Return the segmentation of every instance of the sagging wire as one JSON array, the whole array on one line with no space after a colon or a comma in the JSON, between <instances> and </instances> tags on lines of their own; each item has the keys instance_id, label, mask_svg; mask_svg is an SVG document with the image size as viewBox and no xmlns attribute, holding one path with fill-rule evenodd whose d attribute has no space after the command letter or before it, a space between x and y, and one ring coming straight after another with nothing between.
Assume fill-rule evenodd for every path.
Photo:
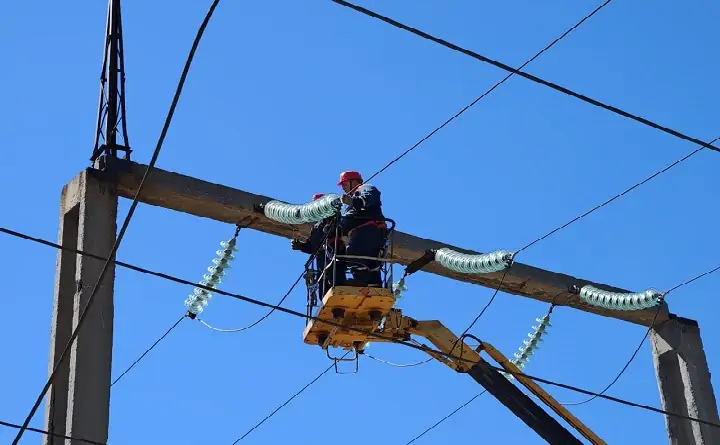
<instances>
[{"instance_id":1,"label":"sagging wire","mask_svg":"<svg viewBox=\"0 0 720 445\"><path fill-rule=\"evenodd\" d=\"M674 287L660 295L655 313L649 327L645 332L641 340L629 359L614 379L599 392L584 400L579 402L560 403L565 406L579 406L590 402L594 400L598 397L602 397L621 377L629 367L639 352L650 333L654 328L663 305L662 304L668 294L686 283L684 283Z\"/></svg>"},{"instance_id":2,"label":"sagging wire","mask_svg":"<svg viewBox=\"0 0 720 445\"><path fill-rule=\"evenodd\" d=\"M715 423L701 419L613 397L588 391L578 387L549 380L536 376L520 373L514 373L535 381L592 396L593 395L621 404L702 424L720 428L720 423ZM358 332L373 338L379 337L375 332L359 328L344 326L333 321L318 319L282 306L270 304L257 299L217 289L216 293L261 307L273 308L282 313L305 319L309 318L336 327L346 329L353 332ZM0 227L0 232L45 245L50 247L103 261L108 261L109 259L80 249L63 246L57 243ZM109 261L115 265L184 285L195 286L197 283L168 274L144 268L112 258ZM423 347L398 339L390 339L391 343L398 344L430 354L434 354L440 357L446 357L456 360L470 362L467 359L427 347ZM720 270L720 266L705 272L692 279L673 287L671 291L684 286L702 277ZM499 371L505 371L504 369L491 365L490 368Z\"/></svg>"},{"instance_id":3,"label":"sagging wire","mask_svg":"<svg viewBox=\"0 0 720 445\"><path fill-rule=\"evenodd\" d=\"M296 225L315 222L331 217L337 214L342 204L339 195L333 194L326 194L318 199L304 204L298 205L290 204L276 200L269 201L260 207L265 216L270 219L283 223Z\"/></svg>"},{"instance_id":4,"label":"sagging wire","mask_svg":"<svg viewBox=\"0 0 720 445\"><path fill-rule=\"evenodd\" d=\"M412 363L404 364L399 364L382 359L375 357L371 355L366 352L363 352L363 355L377 362L390 366L398 368L407 368L421 365L429 362L435 359L432 356L427 359L420 361ZM420 345L422 344L413 339L408 340L416 345ZM364 351L368 350L366 345L366 347Z\"/></svg>"},{"instance_id":5,"label":"sagging wire","mask_svg":"<svg viewBox=\"0 0 720 445\"><path fill-rule=\"evenodd\" d=\"M578 402L560 403L564 406L579 406L588 403L605 394L621 377L632 363L639 352L650 333L654 327L658 316L663 305L658 305L651 323L637 347L634 351L630 358L625 364L621 370L611 382L602 390L598 393L582 401Z\"/></svg>"},{"instance_id":6,"label":"sagging wire","mask_svg":"<svg viewBox=\"0 0 720 445\"><path fill-rule=\"evenodd\" d=\"M264 315L249 325L240 328L228 329L223 329L215 327L200 318L196 318L202 325L216 332L227 333L236 333L248 330L254 327L272 315L275 311L277 307L273 307ZM305 269L299 276L298 276L294 282L275 306L280 306L294 290L305 275ZM305 268L310 264L319 253L329 234L325 232L325 236L317 249L308 259L305 264ZM248 225L248 226L252 223L252 219Z\"/></svg>"}]
</instances>

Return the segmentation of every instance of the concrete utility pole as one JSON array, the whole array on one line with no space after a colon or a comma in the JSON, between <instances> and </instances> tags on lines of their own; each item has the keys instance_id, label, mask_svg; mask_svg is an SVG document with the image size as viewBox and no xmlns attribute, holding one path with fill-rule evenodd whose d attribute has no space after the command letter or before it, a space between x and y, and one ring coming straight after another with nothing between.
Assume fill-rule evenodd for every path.
<instances>
[{"instance_id":1,"label":"concrete utility pole","mask_svg":"<svg viewBox=\"0 0 720 445\"><path fill-rule=\"evenodd\" d=\"M113 305L114 266L110 265L96 296L96 300L69 354L63 361L46 400L45 429L52 433L72 436L104 443L108 433L114 312ZM107 257L112 249L116 234L117 197L111 184L103 183L83 171L62 189L59 240L62 245ZM53 322L51 337L49 372L51 372L78 322L81 312L103 267L102 261L60 250L58 254L54 298ZM60 445L64 440L44 435L44 445ZM75 445L80 443L67 440L67 444Z\"/></svg>"},{"instance_id":2,"label":"concrete utility pole","mask_svg":"<svg viewBox=\"0 0 720 445\"><path fill-rule=\"evenodd\" d=\"M660 391L662 406L664 410L713 422L718 423L718 411L709 371L700 335L699 325L696 321L678 317L672 318L653 330L650 337L656 374ZM720 444L720 429L706 425L666 416L665 421L672 445L711 445Z\"/></svg>"},{"instance_id":3,"label":"concrete utility pole","mask_svg":"<svg viewBox=\"0 0 720 445\"><path fill-rule=\"evenodd\" d=\"M112 332L112 272L98 295L99 307L93 308L93 321L86 325L78 340L77 348L53 388L53 395L48 407L48 427L52 421L56 432L71 433L94 440L103 441L107 434ZM664 302L652 335L652 350L664 409L718 423L718 412L697 323L671 314ZM103 256L109 254L115 235L116 198L111 189L120 197L133 199L147 166L131 162L117 161L124 164L119 172L108 172L89 169L77 176L63 191L60 240L63 244L78 247ZM141 202L233 224L250 215L256 216L251 228L270 234L290 238L297 236L297 231L254 212L254 205L269 202L271 198L250 193L171 172L153 169L139 198ZM589 284L604 290L623 292L628 291L516 263L507 275L501 291L550 303L558 293L557 304L649 327L656 309L638 311L615 311L588 306L568 291L569 286ZM53 334L53 344L64 344L70 332L70 317L77 321L79 302L87 292L75 296L76 280L91 283L97 278L101 266L100 262L61 252L59 259ZM720 445L719 429L675 418L665 418L671 445ZM394 235L394 261L406 265L421 256L426 250L447 247L463 252L476 253L468 250L399 232ZM500 274L475 275L455 273L432 264L423 271L492 288L498 286ZM300 226L300 233L306 235L310 227ZM72 302L75 314L70 314Z\"/></svg>"},{"instance_id":4,"label":"concrete utility pole","mask_svg":"<svg viewBox=\"0 0 720 445\"><path fill-rule=\"evenodd\" d=\"M103 262L60 250L57 262L49 368L49 375L57 364L59 368L46 399L45 429L52 434L66 435L98 442L106 442L108 433L114 313L113 297L114 281L114 265L110 266L95 296L96 301L71 349L60 363L59 359L78 323L81 313L103 268ZM120 0L108 0L108 7L97 122L91 161L100 170L117 171L117 152L124 152L128 162L130 153L125 115L125 78ZM118 199L111 182L99 181L87 171L82 172L63 188L61 195L59 241L63 246L79 249L104 257L109 256L116 238L116 220ZM82 442L59 439L50 435L43 438L44 445L73 444Z\"/></svg>"}]
</instances>

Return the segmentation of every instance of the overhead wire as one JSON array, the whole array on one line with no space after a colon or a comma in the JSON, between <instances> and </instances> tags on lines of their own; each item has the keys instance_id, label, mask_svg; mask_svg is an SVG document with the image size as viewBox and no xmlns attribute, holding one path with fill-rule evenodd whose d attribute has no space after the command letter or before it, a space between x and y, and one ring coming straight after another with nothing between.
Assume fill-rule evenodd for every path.
<instances>
[{"instance_id":1,"label":"overhead wire","mask_svg":"<svg viewBox=\"0 0 720 445\"><path fill-rule=\"evenodd\" d=\"M475 52L429 34L416 28L404 24L368 9L343 0L329 0L335 3L408 32L441 45L452 50L462 53L475 59L492 65L505 71L510 72L522 77L593 105L671 135L683 140L691 142L714 151L720 151L720 148L715 147L703 141L636 115L599 101L528 73L519 70L508 65L479 54Z\"/></svg>"},{"instance_id":2,"label":"overhead wire","mask_svg":"<svg viewBox=\"0 0 720 445\"><path fill-rule=\"evenodd\" d=\"M193 49L191 50L191 54L186 65L186 68L181 79L181 82L178 88L178 91L171 107L171 111L168 117L165 128L163 129L163 133L156 149L156 151L141 182L135 197L133 201L133 205L131 207L127 217L120 231L120 233L112 249L109 257L104 266L97 284L94 286L93 291L86 305L83 317L91 305L95 294L96 294L99 283L102 279L107 270L108 266L112 262L111 259L114 258L120 243L123 237L136 206L137 206L138 200L139 195L145 181L150 171L153 167L157 159L162 144L162 140L164 139L172 114L179 98L179 94L182 89L182 84L184 83L184 79L187 73L193 55L203 31L205 26L206 26L209 19L212 14L212 12L219 2L219 0L216 0L211 7L201 29L198 34L198 37L196 37L196 41L193 46ZM683 135L673 130L667 129L656 124L652 125L650 121L645 122L644 118L641 118L622 112L623 113L617 113L627 117L654 127L655 128L661 130L665 132L673 135L702 145L702 147L689 155L682 160L686 159L697 152L703 148L710 148L714 150L719 151L717 148L710 146L706 143ZM134 364L114 382L112 383L114 384L131 369L140 360L153 348L157 345L157 343L167 336L179 323L183 319L181 318L170 330L151 346L149 350L144 353ZM29 416L24 425L20 427L20 431L14 443L17 443L24 430L27 429L27 424L31 420L32 416L37 409L36 406L31 412ZM83 318L82 316L75 331L71 337L67 350L77 336L77 331L79 331L80 326L82 323ZM247 327L239 330L244 330L249 328L255 325L264 319L268 316L275 310L280 308L278 304L277 307L273 307L271 311L266 316L262 318L252 325ZM507 76L504 80L499 83L501 83L508 79L512 74L517 74L527 78L534 80L524 73L523 73L516 70L511 72L510 76ZM333 0L336 3L343 4L346 6L352 7L354 9L359 8L364 9L343 1ZM600 102L595 105L597 105L610 110L611 111L615 111L609 106L604 106ZM720 267L711 271L707 272L702 275L703 276L713 272L716 270L720 269ZM494 298L502 284L502 280L500 286L491 299L490 303ZM48 383L48 387L51 382L53 375L52 373ZM39 399L41 401L44 394L47 390L47 387ZM585 100L591 103L598 102L593 100ZM553 88L562 91L562 87L557 86L559 87ZM60 360L62 360L63 356L66 352L62 352ZM575 96L580 98L580 94L579 96L576 92L575 94L571 94ZM489 303L483 310L480 315L486 310ZM396 158L396 160L392 161L388 166L394 162L400 158ZM293 286L293 287L299 282L299 278ZM497 63L492 63L498 67L499 62ZM549 84L548 82L538 82L540 83ZM300 316L307 317L299 313L297 314ZM494 62L488 59L487 61L490 63ZM434 39L430 39L436 41L440 39ZM451 120L458 116L458 115L454 116ZM306 388L302 388L301 392L305 389ZM535 81L542 81L539 79ZM471 105L465 109L473 106ZM460 114L466 110L464 109ZM528 248L527 246L522 249ZM570 93L566 92L566 94L570 94ZM447 124L447 121L443 126ZM437 129L442 128L441 126ZM461 48L457 50L462 50ZM460 52L465 52L464 50ZM404 154L400 156L401 158ZM222 293L221 291L217 293ZM478 316L475 321L477 321ZM604 4L606 4L610 1L609 1ZM697 277L696 279L701 277ZM594 395L597 397L598 395ZM39 402L37 405L39 406ZM380 18L381 17L375 17Z\"/></svg>"},{"instance_id":3,"label":"overhead wire","mask_svg":"<svg viewBox=\"0 0 720 445\"><path fill-rule=\"evenodd\" d=\"M70 440L74 443L80 442L89 444L94 445L107 445L107 443L77 437L54 433L41 429L29 427L24 427L28 431L39 433L47 436ZM22 425L12 423L3 421L0 421L0 426L4 426L9 428L20 429L22 428Z\"/></svg>"},{"instance_id":4,"label":"overhead wire","mask_svg":"<svg viewBox=\"0 0 720 445\"><path fill-rule=\"evenodd\" d=\"M124 371L111 383L110 387L114 386L117 383L136 366L139 362L143 360L148 353L152 351L155 347L171 333L186 317L184 314L182 317L178 319L175 323L146 350Z\"/></svg>"},{"instance_id":5,"label":"overhead wire","mask_svg":"<svg viewBox=\"0 0 720 445\"><path fill-rule=\"evenodd\" d=\"M658 305L651 323L641 340L638 346L634 351L630 358L617 375L599 394L605 394L620 378L628 368L635 358L647 339L650 333L655 326L662 305ZM720 270L720 266L701 273L693 277L674 286L663 294L663 299L667 298L667 295L701 278ZM585 400L578 402L562 403L566 406L576 406L585 404L597 398L594 394L593 396Z\"/></svg>"},{"instance_id":6,"label":"overhead wire","mask_svg":"<svg viewBox=\"0 0 720 445\"><path fill-rule=\"evenodd\" d=\"M206 289L218 294L227 296L262 307L274 308L278 311L301 318L319 321L329 326L341 328L353 332L361 333L371 338L377 338L431 354L470 364L475 363L470 359L451 354L419 344L414 344L407 341L387 338L377 333L364 329L350 326L346 326L331 320L321 319L315 316L311 316L288 308L268 303L242 295L208 287L171 275L148 270L134 265L132 270L146 270L149 274L160 277L177 283ZM508 371L503 368L489 364L490 369L522 377L550 385L589 395L596 395L601 398L621 404L700 423L720 428L720 424L648 406L606 395L603 395L577 387L553 381L521 372ZM678 285L672 289L676 289L680 286L688 284L715 271L720 270L720 266ZM72 251L84 256L84 251L76 249L59 246L60 249ZM18 233L0 227L0 232L7 233ZM55 244L44 240L43 244L48 245ZM24 239L32 240L34 238L24 235ZM88 254L90 258L96 255Z\"/></svg>"},{"instance_id":7,"label":"overhead wire","mask_svg":"<svg viewBox=\"0 0 720 445\"><path fill-rule=\"evenodd\" d=\"M705 147L700 147L678 159L668 165L662 169L654 173L624 190L574 218L528 243L518 250L517 253L521 252L561 230L582 219L616 200L673 168L705 149ZM712 144L720 140L720 135L709 142Z\"/></svg>"},{"instance_id":8,"label":"overhead wire","mask_svg":"<svg viewBox=\"0 0 720 445\"><path fill-rule=\"evenodd\" d=\"M662 307L663 307L660 303L656 309L655 313L650 325L646 330L641 340L630 357L620 371L611 382L602 389L599 394L605 394L622 376L632 363L644 344L645 341L654 327ZM561 404L565 406L577 406L585 404L594 400L598 397L594 395L580 402L566 402Z\"/></svg>"},{"instance_id":9,"label":"overhead wire","mask_svg":"<svg viewBox=\"0 0 720 445\"><path fill-rule=\"evenodd\" d=\"M157 161L170 125L195 53L206 28L220 0L213 0L197 33L185 64L159 138L150 161L138 187L127 214L111 250L87 301L82 310L77 324L71 335L67 344L58 358L46 382L11 445L17 445L44 398L59 370L61 363L67 355L86 319L94 301L100 284L107 273L130 223L139 202L139 198L148 177L152 171Z\"/></svg>"},{"instance_id":10,"label":"overhead wire","mask_svg":"<svg viewBox=\"0 0 720 445\"><path fill-rule=\"evenodd\" d=\"M450 123L463 114L488 95L516 74L515 72L511 72L498 81L491 87L449 118L444 121L441 125L437 127L410 147L389 162L379 170L366 179L366 182L371 180L383 172L437 133ZM562 40L573 31L611 2L613 0L607 0L592 11L554 40L522 64L518 69L519 71L535 60Z\"/></svg>"},{"instance_id":11,"label":"overhead wire","mask_svg":"<svg viewBox=\"0 0 720 445\"><path fill-rule=\"evenodd\" d=\"M645 331L643 336L640 342L622 368L609 384L606 385L599 393L593 394L587 399L577 402L565 402L560 404L566 406L577 406L586 404L602 396L611 388L616 384L632 363L641 349L655 325L663 304L658 304L649 327ZM672 287L663 294L663 299L672 292L697 280L720 270L720 265L711 269L701 273ZM457 412L472 403L481 393L466 402L451 413L444 417L431 427L427 429L411 440L408 444L418 439L448 419ZM703 149L705 147L700 147L680 160L676 161L664 169L645 179L643 183L674 166ZM638 185L635 185L621 194L616 195L613 200L635 187ZM599 209L602 206L596 206L592 211ZM712 143L719 140L720 137L713 139ZM586 216L592 212L587 212L581 216ZM573 222L581 218L574 218ZM551 234L558 230L553 230ZM606 201L608 204L611 200ZM539 239L543 239L548 236Z\"/></svg>"},{"instance_id":12,"label":"overhead wire","mask_svg":"<svg viewBox=\"0 0 720 445\"><path fill-rule=\"evenodd\" d=\"M451 122L491 93L497 88L516 74L516 70L508 74L471 102L437 127L428 134L368 178L367 181L371 180L408 154ZM613 0L606 0L551 42L524 62L517 70L521 70L554 46L609 4ZM499 285L495 290L489 301L482 309L480 313L470 325L463 333L463 335L469 331L494 301L502 286L504 280L509 270L508 267L503 275ZM385 361L387 364L398 367L407 367L418 366L432 361L432 358L429 359L405 365L398 365ZM382 362L384 361L368 354L369 358Z\"/></svg>"},{"instance_id":13,"label":"overhead wire","mask_svg":"<svg viewBox=\"0 0 720 445\"><path fill-rule=\"evenodd\" d=\"M458 407L431 426L426 429L421 433L410 440L410 441L405 444L409 445L414 442L421 438L428 433L461 410L470 404L478 398L487 392L487 390L484 390L474 396L463 404Z\"/></svg>"},{"instance_id":14,"label":"overhead wire","mask_svg":"<svg viewBox=\"0 0 720 445\"><path fill-rule=\"evenodd\" d=\"M333 363L310 381L269 414L260 421L254 425L240 437L233 442L232 445L236 445L240 441L247 437L251 433L271 418L279 411L290 403L294 399L301 394L308 388L335 367L336 363L334 361ZM345 358L351 352L349 351L341 358Z\"/></svg>"},{"instance_id":15,"label":"overhead wire","mask_svg":"<svg viewBox=\"0 0 720 445\"><path fill-rule=\"evenodd\" d=\"M264 315L254 322L244 327L229 329L222 329L211 325L199 317L196 318L202 325L215 332L228 333L237 333L249 330L268 318L275 312L275 308L272 308ZM329 232L324 234L323 238L315 250L306 261L304 269L310 264L321 251L325 242L329 236ZM305 270L303 270L288 290L275 306L280 306L289 296L299 283L305 274ZM295 235L297 228L291 225L290 225ZM248 226L252 223L252 219Z\"/></svg>"},{"instance_id":16,"label":"overhead wire","mask_svg":"<svg viewBox=\"0 0 720 445\"><path fill-rule=\"evenodd\" d=\"M706 148L704 147L699 147L671 163L662 169L652 174L608 199L550 231L528 243L515 252L513 258L519 253L589 215L602 208L637 188L652 180L695 155ZM620 378L634 360L653 327L663 305L659 304L650 327L648 328L638 346L624 366L614 379L600 392L603 394L613 386ZM469 328L464 331L463 335L469 331L493 302L502 286L505 277L512 267L512 263L505 271L499 285L495 289L491 298L471 324ZM714 272L720 269L720 265L717 268L703 273L667 291L665 295L683 285L688 284L704 276ZM571 406L575 406L587 403L596 398L595 396L582 402L572 402L564 405ZM714 143L720 140L720 135L710 142L710 144Z\"/></svg>"}]
</instances>

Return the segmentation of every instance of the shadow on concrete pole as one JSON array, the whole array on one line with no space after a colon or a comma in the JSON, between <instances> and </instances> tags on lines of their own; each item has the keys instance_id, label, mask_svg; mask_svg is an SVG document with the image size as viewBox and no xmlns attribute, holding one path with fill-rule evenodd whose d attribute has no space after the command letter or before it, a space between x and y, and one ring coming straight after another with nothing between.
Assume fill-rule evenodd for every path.
<instances>
[{"instance_id":1,"label":"shadow on concrete pole","mask_svg":"<svg viewBox=\"0 0 720 445\"><path fill-rule=\"evenodd\" d=\"M711 378L697 322L693 320L672 316L672 318L652 330L650 335L653 358L663 410L694 417L711 422L720 423L716 401L712 387ZM710 426L674 417L664 416L670 445L720 445L720 429Z\"/></svg>"}]
</instances>

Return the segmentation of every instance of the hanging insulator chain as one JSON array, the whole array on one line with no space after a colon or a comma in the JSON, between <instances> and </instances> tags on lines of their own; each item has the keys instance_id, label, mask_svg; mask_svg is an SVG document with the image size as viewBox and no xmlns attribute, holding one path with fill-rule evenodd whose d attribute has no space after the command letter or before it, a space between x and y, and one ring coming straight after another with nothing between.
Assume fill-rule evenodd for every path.
<instances>
[{"instance_id":1,"label":"hanging insulator chain","mask_svg":"<svg viewBox=\"0 0 720 445\"><path fill-rule=\"evenodd\" d=\"M510 360L521 372L539 348L540 342L544 341L544 337L547 333L548 328L551 327L550 319L553 307L551 306L550 310L541 318L537 318L536 321L540 324L532 327L533 331L528 334L528 339L523 341L523 345L518 350L518 352L514 353L514 358ZM507 378L511 380L515 377L511 374L503 372L503 375Z\"/></svg>"},{"instance_id":2,"label":"hanging insulator chain","mask_svg":"<svg viewBox=\"0 0 720 445\"><path fill-rule=\"evenodd\" d=\"M216 288L220 283L227 270L230 269L230 262L235 259L234 253L237 249L236 245L238 236L240 231L240 226L237 226L234 237L227 241L220 242L223 249L216 251L217 257L212 260L213 266L208 267L208 273L203 275L203 280L198 284L211 288ZM204 288L196 287L193 292L185 301L185 305L188 311L187 316L194 319L198 315L204 310L212 296L212 292Z\"/></svg>"}]
</instances>

